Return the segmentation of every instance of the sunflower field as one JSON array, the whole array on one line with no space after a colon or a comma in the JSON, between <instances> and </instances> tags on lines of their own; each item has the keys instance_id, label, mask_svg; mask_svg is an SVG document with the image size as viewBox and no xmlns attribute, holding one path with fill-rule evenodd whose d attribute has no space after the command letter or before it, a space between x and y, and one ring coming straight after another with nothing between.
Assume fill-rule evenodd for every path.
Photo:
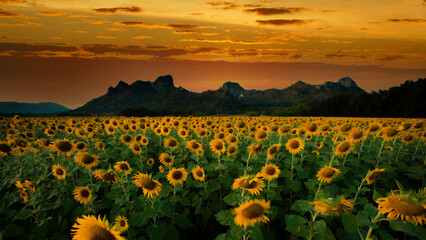
<instances>
[{"instance_id":1,"label":"sunflower field","mask_svg":"<svg viewBox=\"0 0 426 240\"><path fill-rule=\"evenodd\" d=\"M0 117L0 239L75 239L79 240L164 239L244 239L348 239L359 240L382 239L426 239L426 146L426 119L313 118L309 117L169 117L153 118L95 117L73 117L27 118L16 116L12 118Z\"/></svg>"}]
</instances>

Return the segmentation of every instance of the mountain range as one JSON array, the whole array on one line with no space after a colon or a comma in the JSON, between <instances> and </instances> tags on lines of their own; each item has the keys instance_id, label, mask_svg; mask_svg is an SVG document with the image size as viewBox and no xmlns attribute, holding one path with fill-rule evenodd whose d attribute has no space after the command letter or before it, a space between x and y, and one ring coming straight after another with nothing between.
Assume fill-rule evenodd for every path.
<instances>
[{"instance_id":1,"label":"mountain range","mask_svg":"<svg viewBox=\"0 0 426 240\"><path fill-rule=\"evenodd\" d=\"M65 112L71 110L66 107L56 103L47 102L39 103L30 103L10 102L0 102L0 113L20 113L18 114L24 113L39 114L52 113Z\"/></svg>"},{"instance_id":2,"label":"mountain range","mask_svg":"<svg viewBox=\"0 0 426 240\"><path fill-rule=\"evenodd\" d=\"M299 81L289 87L282 89L252 90L247 90L243 88L236 82L225 82L218 90L210 90L199 93L189 91L181 87L175 87L172 75L165 75L157 78L154 82L138 80L131 84L120 81L116 87L109 87L106 94L92 100L76 109L69 112L73 114L105 114L116 113L129 108L142 108L155 111L160 109L164 109L175 112L200 112L204 114L231 114L240 113L258 107L287 107L302 101L316 101L343 95L355 95L365 91L359 87L351 78L345 77L335 82L327 82L321 85L312 85Z\"/></svg>"}]
</instances>

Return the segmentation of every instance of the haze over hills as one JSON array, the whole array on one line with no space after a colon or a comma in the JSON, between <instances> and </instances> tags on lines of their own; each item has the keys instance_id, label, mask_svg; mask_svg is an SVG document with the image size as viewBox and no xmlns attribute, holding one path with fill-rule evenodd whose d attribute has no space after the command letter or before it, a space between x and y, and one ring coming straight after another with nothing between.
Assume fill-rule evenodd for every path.
<instances>
[{"instance_id":1,"label":"haze over hills","mask_svg":"<svg viewBox=\"0 0 426 240\"><path fill-rule=\"evenodd\" d=\"M37 114L56 113L69 111L70 109L66 107L56 103L47 102L39 103L30 103L10 102L0 102L0 113L28 113Z\"/></svg>"},{"instance_id":2,"label":"haze over hills","mask_svg":"<svg viewBox=\"0 0 426 240\"><path fill-rule=\"evenodd\" d=\"M199 111L208 114L228 114L240 112L253 107L285 107L290 106L294 103L302 101L316 101L342 95L353 95L364 92L351 78L347 77L341 79L336 82L327 82L321 85L312 85L299 81L287 88L281 89L253 90L246 90L237 83L233 82L226 82L217 90L210 90L199 93L189 91L181 87L175 87L172 76L166 75L157 78L154 82L138 80L131 84L120 81L116 87L110 87L106 94L92 100L81 107L71 111L71 113L80 114L90 113L99 114L115 113L130 107L144 107L151 110L166 109L170 111L195 112Z\"/></svg>"}]
</instances>

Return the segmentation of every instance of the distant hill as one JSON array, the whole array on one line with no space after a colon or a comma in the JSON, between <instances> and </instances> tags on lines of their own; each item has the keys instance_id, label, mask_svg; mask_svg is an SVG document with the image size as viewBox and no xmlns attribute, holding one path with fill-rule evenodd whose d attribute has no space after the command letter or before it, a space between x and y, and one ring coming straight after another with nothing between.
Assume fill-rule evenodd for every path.
<instances>
[{"instance_id":1,"label":"distant hill","mask_svg":"<svg viewBox=\"0 0 426 240\"><path fill-rule=\"evenodd\" d=\"M217 90L210 90L200 93L191 92L181 87L174 87L172 75L159 76L154 82L139 80L131 84L120 81L116 87L110 87L106 94L92 100L77 109L70 111L71 114L106 114L119 112L129 108L135 109L140 108L146 109L152 111L166 110L170 112L182 112L187 113L200 112L204 114L231 114L242 113L255 107L285 107L301 101L314 101L342 95L354 95L363 91L353 80L348 77L343 78L336 82L327 82L322 85L311 85L300 81L287 88L282 89L254 90L246 90L237 83L231 82L224 83L222 87Z\"/></svg>"},{"instance_id":2,"label":"distant hill","mask_svg":"<svg viewBox=\"0 0 426 240\"><path fill-rule=\"evenodd\" d=\"M0 102L0 113L19 113L19 114L23 113L42 114L51 113L55 113L69 111L70 109L66 107L59 104L49 102L37 103L31 103L9 102Z\"/></svg>"}]
</instances>

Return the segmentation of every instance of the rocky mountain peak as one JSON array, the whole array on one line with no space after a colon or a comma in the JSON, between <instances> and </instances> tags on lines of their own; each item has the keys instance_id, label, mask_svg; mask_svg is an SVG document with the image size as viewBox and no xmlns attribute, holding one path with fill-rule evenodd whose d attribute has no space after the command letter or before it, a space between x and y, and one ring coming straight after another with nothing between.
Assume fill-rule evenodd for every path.
<instances>
[{"instance_id":1,"label":"rocky mountain peak","mask_svg":"<svg viewBox=\"0 0 426 240\"><path fill-rule=\"evenodd\" d=\"M240 95L246 91L245 89L241 87L238 83L234 82L227 81L229 82L225 82L219 89L232 95L236 97L240 96Z\"/></svg>"},{"instance_id":2,"label":"rocky mountain peak","mask_svg":"<svg viewBox=\"0 0 426 240\"><path fill-rule=\"evenodd\" d=\"M165 91L170 90L175 88L173 81L173 77L170 75L166 75L158 77L155 81L154 80L153 87L158 91Z\"/></svg>"},{"instance_id":3,"label":"rocky mountain peak","mask_svg":"<svg viewBox=\"0 0 426 240\"><path fill-rule=\"evenodd\" d=\"M340 84L344 86L344 87L351 88L358 88L358 86L355 81L354 81L349 77L343 77L345 78L341 78L338 82Z\"/></svg>"}]
</instances>

